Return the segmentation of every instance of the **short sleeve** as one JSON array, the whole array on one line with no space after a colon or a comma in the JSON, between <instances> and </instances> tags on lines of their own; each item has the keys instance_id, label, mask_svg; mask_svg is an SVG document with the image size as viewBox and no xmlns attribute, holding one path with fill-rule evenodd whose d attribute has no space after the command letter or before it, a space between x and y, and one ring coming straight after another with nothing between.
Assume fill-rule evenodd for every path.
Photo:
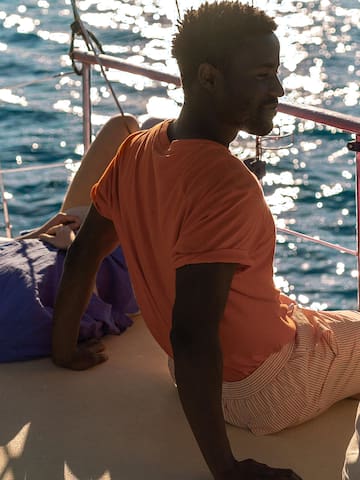
<instances>
[{"instance_id":1,"label":"short sleeve","mask_svg":"<svg viewBox=\"0 0 360 480\"><path fill-rule=\"evenodd\" d=\"M108 219L113 220L113 212L119 197L119 180L121 160L124 155L128 144L135 134L133 134L126 139L120 146L115 156L110 163L97 183L94 184L91 191L91 196L93 203L100 215Z\"/></svg>"},{"instance_id":2,"label":"short sleeve","mask_svg":"<svg viewBox=\"0 0 360 480\"><path fill-rule=\"evenodd\" d=\"M172 254L175 268L194 263L234 263L244 266L249 266L253 264L256 246L259 238L263 215L266 208L265 200L260 185L250 172L245 171L244 167L227 170L220 178L212 178L206 189L202 191L201 196L192 196L186 209L186 213L175 245Z\"/></svg>"},{"instance_id":3,"label":"short sleeve","mask_svg":"<svg viewBox=\"0 0 360 480\"><path fill-rule=\"evenodd\" d=\"M100 179L92 188L91 193L91 197L94 205L99 213L104 217L108 219L112 220L112 187L114 180L116 167L114 165L116 158L115 156Z\"/></svg>"}]
</instances>

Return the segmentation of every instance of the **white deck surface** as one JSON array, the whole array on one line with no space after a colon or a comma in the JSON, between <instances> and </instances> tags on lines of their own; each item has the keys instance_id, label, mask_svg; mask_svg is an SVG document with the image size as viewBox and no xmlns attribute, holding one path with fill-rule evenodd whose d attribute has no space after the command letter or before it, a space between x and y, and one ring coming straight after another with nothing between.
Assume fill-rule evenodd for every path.
<instances>
[{"instance_id":1,"label":"white deck surface","mask_svg":"<svg viewBox=\"0 0 360 480\"><path fill-rule=\"evenodd\" d=\"M0 365L0 480L205 480L210 478L183 414L177 395L167 372L166 358L145 329L142 319L138 319L133 327L122 336L108 338L106 342L110 356L109 361L95 369L83 372L73 372L55 368L48 359L22 363ZM242 458L252 457L275 466L293 467L306 480L339 480L346 447L352 434L357 402L346 399L316 420L277 435L258 438L247 432L233 427L228 429L235 452Z\"/></svg>"}]
</instances>

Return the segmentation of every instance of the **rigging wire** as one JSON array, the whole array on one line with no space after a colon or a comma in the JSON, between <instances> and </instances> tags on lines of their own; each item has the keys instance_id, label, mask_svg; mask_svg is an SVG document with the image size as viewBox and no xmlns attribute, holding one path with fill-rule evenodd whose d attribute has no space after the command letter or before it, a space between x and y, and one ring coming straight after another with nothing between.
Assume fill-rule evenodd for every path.
<instances>
[{"instance_id":1,"label":"rigging wire","mask_svg":"<svg viewBox=\"0 0 360 480\"><path fill-rule=\"evenodd\" d=\"M75 34L81 35L86 44L89 51L92 51L99 66L104 79L123 118L125 115L120 103L116 95L112 85L108 78L106 74L105 68L95 48L94 43L97 45L101 53L103 53L103 51L100 43L93 34L86 29L82 21L77 8L76 0L71 0L71 3L75 20L71 26L73 34L72 33L72 38L71 49L73 46L74 38ZM127 122L125 122L126 127L130 135L131 132L129 128ZM71 58L71 50L69 53Z\"/></svg>"}]
</instances>

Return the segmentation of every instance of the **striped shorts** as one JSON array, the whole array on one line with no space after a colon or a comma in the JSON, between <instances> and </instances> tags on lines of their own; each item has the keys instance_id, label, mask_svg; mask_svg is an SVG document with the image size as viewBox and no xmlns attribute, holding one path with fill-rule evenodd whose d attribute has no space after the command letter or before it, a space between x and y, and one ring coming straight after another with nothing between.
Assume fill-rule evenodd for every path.
<instances>
[{"instance_id":1,"label":"striped shorts","mask_svg":"<svg viewBox=\"0 0 360 480\"><path fill-rule=\"evenodd\" d=\"M315 312L310 317L304 315L301 308L295 307L292 317L297 327L295 341L286 345L278 352L271 355L250 375L241 381L223 383L222 397L224 417L228 423L251 430L255 435L263 435L277 432L289 427L297 425L317 416L339 400L360 393L360 312L348 311ZM170 372L174 378L173 361L169 360Z\"/></svg>"}]
</instances>

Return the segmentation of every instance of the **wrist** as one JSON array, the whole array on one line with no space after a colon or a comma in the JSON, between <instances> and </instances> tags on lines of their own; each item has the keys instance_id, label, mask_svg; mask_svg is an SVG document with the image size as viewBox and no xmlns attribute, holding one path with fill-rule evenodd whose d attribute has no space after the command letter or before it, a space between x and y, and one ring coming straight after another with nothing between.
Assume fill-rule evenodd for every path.
<instances>
[{"instance_id":1,"label":"wrist","mask_svg":"<svg viewBox=\"0 0 360 480\"><path fill-rule=\"evenodd\" d=\"M57 366L66 368L67 367L71 364L73 358L72 354L71 356L65 356L52 354L52 362Z\"/></svg>"},{"instance_id":2,"label":"wrist","mask_svg":"<svg viewBox=\"0 0 360 480\"><path fill-rule=\"evenodd\" d=\"M51 354L52 361L56 366L67 368L72 362L76 353L76 346L58 344L55 339L53 340L52 351L52 356Z\"/></svg>"}]
</instances>

